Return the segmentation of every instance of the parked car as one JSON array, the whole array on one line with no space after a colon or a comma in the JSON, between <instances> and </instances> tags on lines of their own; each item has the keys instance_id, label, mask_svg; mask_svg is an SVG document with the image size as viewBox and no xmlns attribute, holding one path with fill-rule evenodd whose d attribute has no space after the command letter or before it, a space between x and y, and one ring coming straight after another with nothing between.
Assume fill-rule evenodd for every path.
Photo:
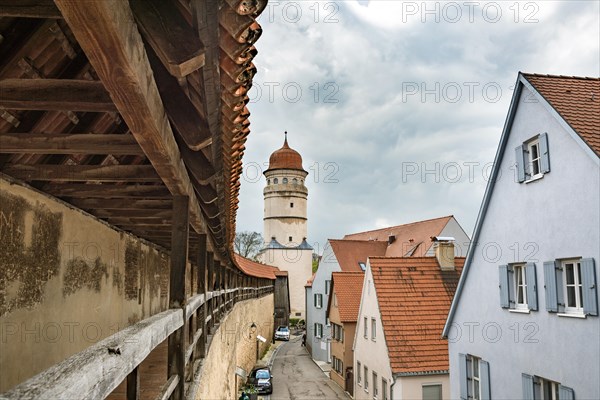
<instances>
[{"instance_id":1,"label":"parked car","mask_svg":"<svg viewBox=\"0 0 600 400\"><path fill-rule=\"evenodd\" d=\"M249 376L248 380L248 384L253 385L256 390L259 394L273 394L272 377L271 372L268 367L260 367L252 370Z\"/></svg>"},{"instance_id":2,"label":"parked car","mask_svg":"<svg viewBox=\"0 0 600 400\"><path fill-rule=\"evenodd\" d=\"M286 326L279 326L275 332L274 335L275 340L276 340L280 339L281 340L289 341L290 337L290 329Z\"/></svg>"}]
</instances>

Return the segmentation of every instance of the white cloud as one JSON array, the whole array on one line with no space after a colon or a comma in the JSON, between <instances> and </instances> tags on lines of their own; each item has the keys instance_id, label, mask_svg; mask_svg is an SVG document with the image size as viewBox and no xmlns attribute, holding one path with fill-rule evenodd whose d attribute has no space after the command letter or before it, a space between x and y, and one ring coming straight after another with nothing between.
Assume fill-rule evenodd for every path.
<instances>
[{"instance_id":1,"label":"white cloud","mask_svg":"<svg viewBox=\"0 0 600 400\"><path fill-rule=\"evenodd\" d=\"M536 2L480 2L471 22L463 7L461 20L451 23L447 2L439 3L439 23L435 22L435 15L428 13L424 24L421 13L406 15L407 5L392 1L306 2L272 2L260 19L264 33L256 45L260 52L254 61L259 71L254 83L262 90L260 98L255 87L251 93L251 130L244 159L247 170L267 162L270 153L282 145L284 129L289 131L290 145L303 155L305 169L309 170L309 242L325 243L326 239L340 237L347 233L454 213L467 232L472 231L486 183L481 168L493 160L512 94L518 71L591 76L600 76L599 1ZM242 179L238 229L262 231L262 190L265 182L248 175ZM455 183L434 180L432 175L420 176L422 168L435 168L435 163L448 171L452 162L461 165L463 179ZM492 14L493 3L501 7L501 16L495 24L487 20ZM407 163L416 163L420 170L418 176L406 176ZM469 163L476 163L473 182L468 179ZM462 89L461 96L454 102L452 88ZM489 97L497 87L500 91L497 100ZM337 183L323 181L329 172ZM301 97L293 97L296 88L301 89ZM485 19L482 10L487 4L489 9ZM483 89L486 85L490 91L487 98ZM294 18L296 6L302 11Z\"/></svg>"}]
</instances>

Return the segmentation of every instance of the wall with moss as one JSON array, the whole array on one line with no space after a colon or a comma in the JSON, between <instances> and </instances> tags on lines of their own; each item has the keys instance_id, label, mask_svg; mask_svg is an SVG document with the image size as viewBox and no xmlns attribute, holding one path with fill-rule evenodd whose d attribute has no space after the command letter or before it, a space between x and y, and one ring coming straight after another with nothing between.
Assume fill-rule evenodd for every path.
<instances>
[{"instance_id":1,"label":"wall with moss","mask_svg":"<svg viewBox=\"0 0 600 400\"><path fill-rule=\"evenodd\" d=\"M30 188L0 178L0 392L5 391L54 364L100 340L140 320L167 308L169 281L169 259L165 253L135 237L113 229L106 224L67 204Z\"/></svg>"}]
</instances>

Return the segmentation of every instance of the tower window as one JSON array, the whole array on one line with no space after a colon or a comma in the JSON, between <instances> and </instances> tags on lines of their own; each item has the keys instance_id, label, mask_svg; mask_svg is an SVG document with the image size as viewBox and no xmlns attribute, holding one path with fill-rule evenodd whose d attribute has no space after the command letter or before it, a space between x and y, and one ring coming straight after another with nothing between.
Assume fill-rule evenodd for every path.
<instances>
[{"instance_id":1,"label":"tower window","mask_svg":"<svg viewBox=\"0 0 600 400\"><path fill-rule=\"evenodd\" d=\"M283 178L283 184L287 184L288 183L288 179L287 178Z\"/></svg>"},{"instance_id":2,"label":"tower window","mask_svg":"<svg viewBox=\"0 0 600 400\"><path fill-rule=\"evenodd\" d=\"M294 202L290 203L290 208L293 208L294 207L294 203L292 203Z\"/></svg>"},{"instance_id":3,"label":"tower window","mask_svg":"<svg viewBox=\"0 0 600 400\"><path fill-rule=\"evenodd\" d=\"M292 242L293 239L292 236L289 236L289 242Z\"/></svg>"},{"instance_id":4,"label":"tower window","mask_svg":"<svg viewBox=\"0 0 600 400\"><path fill-rule=\"evenodd\" d=\"M274 178L273 182L274 184L278 184L278 178Z\"/></svg>"},{"instance_id":5,"label":"tower window","mask_svg":"<svg viewBox=\"0 0 600 400\"><path fill-rule=\"evenodd\" d=\"M270 182L271 182L269 178L267 181L268 186L269 184L270 186Z\"/></svg>"},{"instance_id":6,"label":"tower window","mask_svg":"<svg viewBox=\"0 0 600 400\"><path fill-rule=\"evenodd\" d=\"M297 178L293 178L293 183L294 185L298 184L298 179Z\"/></svg>"}]
</instances>

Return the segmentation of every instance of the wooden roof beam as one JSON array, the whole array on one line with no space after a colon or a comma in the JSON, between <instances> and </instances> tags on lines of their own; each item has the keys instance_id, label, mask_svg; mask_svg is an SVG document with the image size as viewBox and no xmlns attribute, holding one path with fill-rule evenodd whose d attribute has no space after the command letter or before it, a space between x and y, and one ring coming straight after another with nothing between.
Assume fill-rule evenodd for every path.
<instances>
[{"instance_id":1,"label":"wooden roof beam","mask_svg":"<svg viewBox=\"0 0 600 400\"><path fill-rule=\"evenodd\" d=\"M52 110L59 111L63 110L97 112L109 112L117 110L111 98L101 82L97 81L59 79L6 79L0 81L0 106L10 110Z\"/></svg>"},{"instance_id":2,"label":"wooden roof beam","mask_svg":"<svg viewBox=\"0 0 600 400\"><path fill-rule=\"evenodd\" d=\"M117 184L85 184L63 183L50 183L42 187L44 191L58 197L83 198L117 198L140 199L170 199L173 197L163 185L149 185L135 184L131 185Z\"/></svg>"},{"instance_id":3,"label":"wooden roof beam","mask_svg":"<svg viewBox=\"0 0 600 400\"><path fill-rule=\"evenodd\" d=\"M161 178L156 173L155 169L150 165L53 165L41 164L37 165L21 164L5 164L1 169L2 172L15 178L27 181L87 181L110 182L160 182Z\"/></svg>"},{"instance_id":4,"label":"wooden roof beam","mask_svg":"<svg viewBox=\"0 0 600 400\"><path fill-rule=\"evenodd\" d=\"M54 18L59 19L63 17L60 12L52 0L0 0L0 17L12 17L35 18Z\"/></svg>"},{"instance_id":5,"label":"wooden roof beam","mask_svg":"<svg viewBox=\"0 0 600 400\"><path fill-rule=\"evenodd\" d=\"M130 4L140 31L171 75L177 78L181 79L204 66L205 61L204 52L204 47L197 34L187 22L173 1L155 0L131 0Z\"/></svg>"},{"instance_id":6,"label":"wooden roof beam","mask_svg":"<svg viewBox=\"0 0 600 400\"><path fill-rule=\"evenodd\" d=\"M54 0L98 75L113 98L116 106L138 142L162 179L173 195L186 195L190 197L190 223L197 232L207 232L207 228L189 177L182 160L150 67L142 40L128 2L117 0L82 2L78 0ZM221 250L226 251L226 243L220 243Z\"/></svg>"},{"instance_id":7,"label":"wooden roof beam","mask_svg":"<svg viewBox=\"0 0 600 400\"><path fill-rule=\"evenodd\" d=\"M100 155L104 154L117 155L145 155L133 136L128 134L97 134L89 133L83 134L17 133L0 133L0 154L8 153L25 154L93 154Z\"/></svg>"}]
</instances>

